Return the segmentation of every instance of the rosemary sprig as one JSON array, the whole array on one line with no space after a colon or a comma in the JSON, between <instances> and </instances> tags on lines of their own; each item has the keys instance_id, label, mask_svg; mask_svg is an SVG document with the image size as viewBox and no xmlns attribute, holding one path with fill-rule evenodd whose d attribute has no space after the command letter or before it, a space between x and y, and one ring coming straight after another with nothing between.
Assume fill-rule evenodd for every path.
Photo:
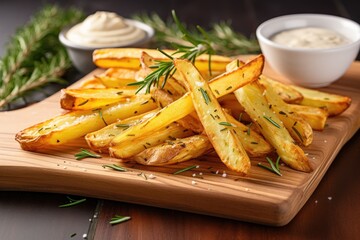
<instances>
[{"instance_id":1,"label":"rosemary sprig","mask_svg":"<svg viewBox=\"0 0 360 240\"><path fill-rule=\"evenodd\" d=\"M247 38L247 37L233 29L230 21L222 21L222 22L213 24L209 26L211 28L207 32L207 37L211 40L212 46L216 53L222 55L233 56L243 54L260 53L260 48L258 42L254 37ZM141 21L151 26L155 29L155 40L152 47L157 48L167 48L171 47L175 44L189 46L189 43L183 39L183 35L181 31L180 32L175 21L171 19L163 20L158 14L154 13L148 14L144 13L140 13L133 16L133 18ZM189 26L188 31L190 34L199 38L203 38L202 34L195 30L194 26Z\"/></svg>"},{"instance_id":2,"label":"rosemary sprig","mask_svg":"<svg viewBox=\"0 0 360 240\"><path fill-rule=\"evenodd\" d=\"M197 168L197 165L193 165L188 167L187 167L179 170L173 173L175 175L182 173L186 171L193 170L191 169Z\"/></svg>"},{"instance_id":3,"label":"rosemary sprig","mask_svg":"<svg viewBox=\"0 0 360 240\"><path fill-rule=\"evenodd\" d=\"M19 29L8 44L6 53L0 61L0 109L32 90L36 89L45 84L52 82L65 83L60 78L71 65L71 63L64 48L60 43L58 39L58 35L61 29L65 26L78 21L83 18L82 12L74 9L64 10L54 6L47 6L36 14L28 23Z\"/></svg>"},{"instance_id":4,"label":"rosemary sprig","mask_svg":"<svg viewBox=\"0 0 360 240\"><path fill-rule=\"evenodd\" d=\"M109 223L112 225L118 224L129 220L132 218L129 216L125 216L115 215L112 219L111 217L111 221Z\"/></svg>"},{"instance_id":5,"label":"rosemary sprig","mask_svg":"<svg viewBox=\"0 0 360 240\"><path fill-rule=\"evenodd\" d=\"M201 27L197 27L199 34L193 34L187 30L185 26L179 19L176 14L174 10L172 12L172 16L178 30L182 33L182 38L186 43L180 42L175 43L174 41L172 44L176 49L175 54L180 55L176 58L185 59L194 62L196 58L200 55L205 54L209 54L209 65L211 61L210 57L214 52L211 42L207 34ZM147 76L144 80L134 83L128 85L138 85L139 87L138 92L142 90L142 89L146 89L146 93L149 93L152 86L159 86L160 81L163 77L161 88L165 85L168 78L174 74L176 70L173 61L160 61L156 61L155 65L151 66L154 70L152 73ZM173 57L161 50L160 51L171 60L173 59Z\"/></svg>"},{"instance_id":6,"label":"rosemary sprig","mask_svg":"<svg viewBox=\"0 0 360 240\"><path fill-rule=\"evenodd\" d=\"M88 150L84 149L80 149L82 150L80 152L75 154L74 157L75 155L76 160L80 160L86 158L101 158L101 156L97 154L93 153Z\"/></svg>"},{"instance_id":7,"label":"rosemary sprig","mask_svg":"<svg viewBox=\"0 0 360 240\"><path fill-rule=\"evenodd\" d=\"M270 167L262 164L260 163L258 163L258 166L268 170L280 176L282 176L281 172L280 171L279 164L280 160L280 156L279 155L275 163L273 163L273 161L268 157L266 157L266 159L270 165Z\"/></svg>"},{"instance_id":8,"label":"rosemary sprig","mask_svg":"<svg viewBox=\"0 0 360 240\"><path fill-rule=\"evenodd\" d=\"M67 197L67 198L69 201L69 203L64 204L57 206L60 208L71 207L77 205L86 201L86 198L80 199L77 200L70 197Z\"/></svg>"}]
</instances>

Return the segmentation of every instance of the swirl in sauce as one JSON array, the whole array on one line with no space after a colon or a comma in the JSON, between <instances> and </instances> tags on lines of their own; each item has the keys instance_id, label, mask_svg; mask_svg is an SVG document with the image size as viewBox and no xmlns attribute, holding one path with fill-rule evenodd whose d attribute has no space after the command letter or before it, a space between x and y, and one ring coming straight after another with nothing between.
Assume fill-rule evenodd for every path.
<instances>
[{"instance_id":1,"label":"swirl in sauce","mask_svg":"<svg viewBox=\"0 0 360 240\"><path fill-rule=\"evenodd\" d=\"M305 28L300 28L288 30L279 33L274 35L271 40L279 44L290 47L299 48L330 48L335 47L349 43L349 40L344 37L338 33L324 28L307 27Z\"/></svg>"},{"instance_id":2,"label":"swirl in sauce","mask_svg":"<svg viewBox=\"0 0 360 240\"><path fill-rule=\"evenodd\" d=\"M67 32L66 36L68 40L79 45L91 47L104 47L121 46L130 45L139 41L146 37L146 33L143 29L138 28L122 17L115 13L102 11L99 11L94 14L89 16L82 22L74 26Z\"/></svg>"}]
</instances>

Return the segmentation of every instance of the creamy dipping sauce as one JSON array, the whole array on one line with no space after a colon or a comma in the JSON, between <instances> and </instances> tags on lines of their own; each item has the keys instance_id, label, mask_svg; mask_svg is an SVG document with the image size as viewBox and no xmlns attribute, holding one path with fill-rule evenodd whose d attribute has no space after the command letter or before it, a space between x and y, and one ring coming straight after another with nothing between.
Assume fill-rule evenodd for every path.
<instances>
[{"instance_id":1,"label":"creamy dipping sauce","mask_svg":"<svg viewBox=\"0 0 360 240\"><path fill-rule=\"evenodd\" d=\"M330 48L342 45L349 43L349 40L345 38L345 37L338 33L324 28L307 27L305 28L300 28L288 30L279 33L274 35L271 40L279 44L284 45L289 47L302 48Z\"/></svg>"},{"instance_id":2,"label":"creamy dipping sauce","mask_svg":"<svg viewBox=\"0 0 360 240\"><path fill-rule=\"evenodd\" d=\"M72 27L66 34L66 38L72 42L82 46L95 47L104 47L121 46L130 45L139 41L146 37L146 32L143 30L133 25L128 21L115 13L109 12L99 11L94 14L89 16L82 22Z\"/></svg>"}]
</instances>

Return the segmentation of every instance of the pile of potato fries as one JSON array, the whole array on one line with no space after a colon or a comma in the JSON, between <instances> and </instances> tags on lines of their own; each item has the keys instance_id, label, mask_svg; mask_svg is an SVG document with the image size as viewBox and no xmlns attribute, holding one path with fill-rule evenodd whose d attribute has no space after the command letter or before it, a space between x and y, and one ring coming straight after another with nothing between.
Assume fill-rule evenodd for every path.
<instances>
[{"instance_id":1,"label":"pile of potato fries","mask_svg":"<svg viewBox=\"0 0 360 240\"><path fill-rule=\"evenodd\" d=\"M24 150L33 151L66 143L83 136L91 149L125 161L134 161L141 164L157 166L176 163L195 158L215 150L220 159L228 168L244 175L249 172L251 157L263 157L275 151L284 163L295 170L308 172L312 170L308 159L301 146L308 146L312 143L314 130L319 131L323 130L328 117L339 115L350 106L351 101L349 97L337 95L285 84L273 80L263 75L264 58L261 54L246 62L236 59L216 55L211 57L211 74L209 74L208 55L198 57L194 64L186 60L175 58L171 60L158 51L149 49L121 48L117 49L98 49L93 54L94 63L105 71L84 82L79 89L63 89L60 101L62 108L68 112L25 129L16 134L16 139ZM173 61L177 70L167 81L163 88L153 86L150 93L137 92L138 87L127 84L143 80L152 70L151 66L158 60L165 61ZM168 54L174 53L169 50Z\"/></svg>"}]
</instances>

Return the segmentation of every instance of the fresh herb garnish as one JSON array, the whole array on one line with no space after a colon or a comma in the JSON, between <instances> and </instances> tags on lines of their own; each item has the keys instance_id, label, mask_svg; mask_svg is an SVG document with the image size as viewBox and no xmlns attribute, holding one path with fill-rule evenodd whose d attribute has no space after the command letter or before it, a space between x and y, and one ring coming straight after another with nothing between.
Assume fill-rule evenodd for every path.
<instances>
[{"instance_id":1,"label":"fresh herb garnish","mask_svg":"<svg viewBox=\"0 0 360 240\"><path fill-rule=\"evenodd\" d=\"M211 101L208 95L207 91L202 88L199 88L199 90L202 94L203 97L206 104L210 103Z\"/></svg>"},{"instance_id":2,"label":"fresh herb garnish","mask_svg":"<svg viewBox=\"0 0 360 240\"><path fill-rule=\"evenodd\" d=\"M105 120L103 116L103 113L101 108L97 109L94 109L93 112L97 112L98 113L100 118L107 127L108 124Z\"/></svg>"},{"instance_id":3,"label":"fresh herb garnish","mask_svg":"<svg viewBox=\"0 0 360 240\"><path fill-rule=\"evenodd\" d=\"M51 82L66 83L61 77L71 65L71 61L69 59L65 49L58 39L58 34L63 27L79 21L84 17L81 11L73 9L65 10L55 6L48 6L43 9L34 15L27 24L20 28L12 38L7 47L7 51L0 61L0 110L17 99L22 97L31 90L35 90L44 85Z\"/></svg>"},{"instance_id":4,"label":"fresh herb garnish","mask_svg":"<svg viewBox=\"0 0 360 240\"><path fill-rule=\"evenodd\" d=\"M198 33L197 35L191 33L186 29L184 25L178 18L174 10L172 12L172 16L178 30L181 32L183 41L182 43L178 42L173 42L173 47L177 48L174 54L181 54L177 57L181 59L186 59L192 62L195 62L195 59L200 55L205 54L209 54L209 71L211 71L210 65L211 61L211 56L214 52L211 41L208 37L208 35L201 27L197 26ZM144 78L144 80L134 83L128 85L135 85L139 86L137 93L143 89L145 89L148 94L152 86L159 86L160 79L163 78L162 83L162 88L166 83L167 79L175 73L176 69L173 62L174 61L156 61L155 65L151 66L154 70L154 71ZM173 60L173 56L172 56L161 50L158 50L166 56L171 60Z\"/></svg>"},{"instance_id":5,"label":"fresh herb garnish","mask_svg":"<svg viewBox=\"0 0 360 240\"><path fill-rule=\"evenodd\" d=\"M77 205L86 201L86 198L80 199L77 200L67 196L67 198L69 201L69 203L63 204L58 206L59 208L63 208L70 207Z\"/></svg>"},{"instance_id":6,"label":"fresh herb garnish","mask_svg":"<svg viewBox=\"0 0 360 240\"><path fill-rule=\"evenodd\" d=\"M175 175L182 173L186 171L188 171L192 169L197 168L197 165L193 165L188 167L187 167L179 170L173 173Z\"/></svg>"},{"instance_id":7,"label":"fresh herb garnish","mask_svg":"<svg viewBox=\"0 0 360 240\"><path fill-rule=\"evenodd\" d=\"M81 149L81 151L80 152L75 154L76 160L80 160L86 158L101 158L101 156L92 152L89 152L91 151L85 149Z\"/></svg>"},{"instance_id":8,"label":"fresh herb garnish","mask_svg":"<svg viewBox=\"0 0 360 240\"><path fill-rule=\"evenodd\" d=\"M209 30L206 34L211 41L213 47L218 55L234 56L242 54L247 54L254 53L252 54L260 53L259 45L255 37L249 38L238 32L235 32L232 27L230 22L223 21L209 26ZM187 41L183 39L183 33L179 29L176 23L169 18L166 22L158 15L154 13L150 15L144 13L133 16L133 18L141 21L151 26L155 29L155 40L152 47L155 48L161 47L170 48L175 44L180 45L190 45ZM189 32L194 36L201 38L203 37L201 32L195 30L195 26L188 26Z\"/></svg>"},{"instance_id":9,"label":"fresh herb garnish","mask_svg":"<svg viewBox=\"0 0 360 240\"><path fill-rule=\"evenodd\" d=\"M116 164L108 164L106 165L102 165L103 168L110 168L117 171L126 172L127 170L127 169Z\"/></svg>"},{"instance_id":10,"label":"fresh herb garnish","mask_svg":"<svg viewBox=\"0 0 360 240\"><path fill-rule=\"evenodd\" d=\"M219 125L227 126L234 127L234 125L228 122L219 122Z\"/></svg>"},{"instance_id":11,"label":"fresh herb garnish","mask_svg":"<svg viewBox=\"0 0 360 240\"><path fill-rule=\"evenodd\" d=\"M273 161L268 157L266 157L266 160L269 162L270 166L271 167L261 164L262 163L258 163L258 166L268 170L280 176L282 176L282 174L281 174L279 166L280 157L279 155L277 159L275 164L274 162L273 164Z\"/></svg>"},{"instance_id":12,"label":"fresh herb garnish","mask_svg":"<svg viewBox=\"0 0 360 240\"><path fill-rule=\"evenodd\" d=\"M112 225L118 224L129 220L132 218L129 216L125 216L115 215L115 217L111 218L111 221L109 223Z\"/></svg>"},{"instance_id":13,"label":"fresh herb garnish","mask_svg":"<svg viewBox=\"0 0 360 240\"><path fill-rule=\"evenodd\" d=\"M115 126L119 128L124 128L125 131L127 129L131 126L128 124L116 124Z\"/></svg>"},{"instance_id":14,"label":"fresh herb garnish","mask_svg":"<svg viewBox=\"0 0 360 240\"><path fill-rule=\"evenodd\" d=\"M303 142L303 140L302 136L298 130L295 126L292 126L292 128L299 138L300 138L301 142Z\"/></svg>"},{"instance_id":15,"label":"fresh herb garnish","mask_svg":"<svg viewBox=\"0 0 360 240\"><path fill-rule=\"evenodd\" d=\"M276 127L279 128L281 128L281 126L272 119L266 116L263 116L264 118Z\"/></svg>"}]
</instances>

